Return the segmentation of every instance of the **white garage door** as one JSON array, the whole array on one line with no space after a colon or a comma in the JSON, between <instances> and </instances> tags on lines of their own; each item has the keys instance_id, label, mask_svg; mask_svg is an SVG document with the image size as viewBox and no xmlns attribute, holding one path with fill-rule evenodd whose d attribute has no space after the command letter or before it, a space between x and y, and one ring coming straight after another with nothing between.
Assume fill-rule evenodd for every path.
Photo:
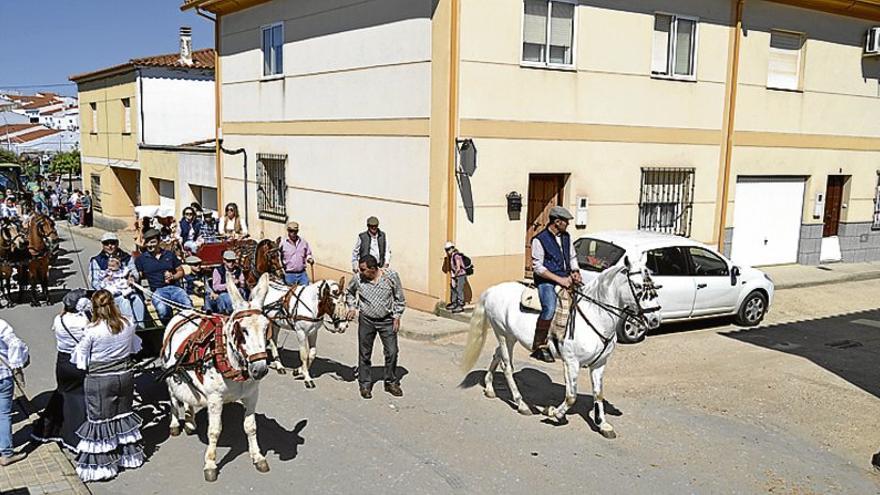
<instances>
[{"instance_id":1,"label":"white garage door","mask_svg":"<svg viewBox=\"0 0 880 495\"><path fill-rule=\"evenodd\" d=\"M735 263L749 265L766 265L792 263L796 263L800 234L805 183L803 178L777 177L740 177L737 181L735 197L734 226L731 257Z\"/></svg>"}]
</instances>

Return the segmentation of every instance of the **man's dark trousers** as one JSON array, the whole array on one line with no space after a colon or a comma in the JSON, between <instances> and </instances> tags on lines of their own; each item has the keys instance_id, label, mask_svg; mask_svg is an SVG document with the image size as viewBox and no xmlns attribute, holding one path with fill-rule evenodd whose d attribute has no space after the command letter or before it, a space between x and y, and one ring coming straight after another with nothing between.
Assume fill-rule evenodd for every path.
<instances>
[{"instance_id":1,"label":"man's dark trousers","mask_svg":"<svg viewBox=\"0 0 880 495\"><path fill-rule=\"evenodd\" d=\"M397 373L398 349L397 335L393 329L393 319L390 315L382 319L373 319L360 314L358 331L359 345L358 378L361 388L369 388L372 383L371 357L376 334L378 333L383 345L385 361L384 374L384 383L389 384L399 384Z\"/></svg>"}]
</instances>

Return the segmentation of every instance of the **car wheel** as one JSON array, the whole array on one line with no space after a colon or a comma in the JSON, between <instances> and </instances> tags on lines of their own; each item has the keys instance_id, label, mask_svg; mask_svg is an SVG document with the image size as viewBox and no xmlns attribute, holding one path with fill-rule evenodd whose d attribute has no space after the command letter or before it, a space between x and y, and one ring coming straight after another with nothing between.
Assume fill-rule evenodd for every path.
<instances>
[{"instance_id":1,"label":"car wheel","mask_svg":"<svg viewBox=\"0 0 880 495\"><path fill-rule=\"evenodd\" d=\"M761 292L755 291L749 294L743 302L736 316L736 323L741 326L749 327L758 325L762 321L766 314L767 310L767 298Z\"/></svg>"},{"instance_id":2,"label":"car wheel","mask_svg":"<svg viewBox=\"0 0 880 495\"><path fill-rule=\"evenodd\" d=\"M619 326L617 331L618 337L618 342L629 344L634 344L640 342L645 339L647 331L643 326L634 323L628 318L626 318L623 323Z\"/></svg>"}]
</instances>

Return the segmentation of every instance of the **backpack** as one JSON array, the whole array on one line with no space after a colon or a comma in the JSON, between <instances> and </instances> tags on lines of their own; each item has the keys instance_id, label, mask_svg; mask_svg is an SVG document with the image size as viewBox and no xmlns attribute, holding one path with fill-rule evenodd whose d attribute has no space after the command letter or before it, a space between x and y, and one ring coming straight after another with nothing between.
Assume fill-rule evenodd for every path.
<instances>
[{"instance_id":1,"label":"backpack","mask_svg":"<svg viewBox=\"0 0 880 495\"><path fill-rule=\"evenodd\" d=\"M464 265L465 273L468 277L474 274L474 266L472 261L466 254L460 253L462 257L462 261Z\"/></svg>"}]
</instances>

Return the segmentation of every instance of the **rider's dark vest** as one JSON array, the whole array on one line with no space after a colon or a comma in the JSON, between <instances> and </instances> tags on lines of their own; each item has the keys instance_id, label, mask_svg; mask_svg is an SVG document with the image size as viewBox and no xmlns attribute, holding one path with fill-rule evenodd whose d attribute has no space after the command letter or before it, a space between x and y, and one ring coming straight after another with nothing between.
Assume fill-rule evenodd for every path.
<instances>
[{"instance_id":1,"label":"rider's dark vest","mask_svg":"<svg viewBox=\"0 0 880 495\"><path fill-rule=\"evenodd\" d=\"M557 242L553 233L546 229L534 237L541 243L544 250L544 255L543 266L550 272L561 277L568 277L571 272L570 259L571 261L570 250L571 245L569 233L564 233L560 236L562 248ZM536 274L535 279L535 283L555 283L547 279L543 278Z\"/></svg>"},{"instance_id":2,"label":"rider's dark vest","mask_svg":"<svg viewBox=\"0 0 880 495\"><path fill-rule=\"evenodd\" d=\"M181 239L184 242L188 241L189 234L191 229L194 229L194 233L193 238L195 240L199 238L202 232L202 222L198 220L191 223L185 220L181 220L179 224L180 226Z\"/></svg>"},{"instance_id":3,"label":"rider's dark vest","mask_svg":"<svg viewBox=\"0 0 880 495\"><path fill-rule=\"evenodd\" d=\"M366 255L370 254L371 238L369 231L366 231L359 234L360 244L359 259ZM377 235L377 241L379 253L378 263L381 268L385 265L386 241L385 233L380 230Z\"/></svg>"},{"instance_id":4,"label":"rider's dark vest","mask_svg":"<svg viewBox=\"0 0 880 495\"><path fill-rule=\"evenodd\" d=\"M226 271L225 266L220 266L215 269L219 274L222 281L226 282ZM233 272L233 277L236 281L241 276L242 270L240 267L236 267ZM213 291L213 283L211 288ZM215 290L216 293L220 293Z\"/></svg>"},{"instance_id":5,"label":"rider's dark vest","mask_svg":"<svg viewBox=\"0 0 880 495\"><path fill-rule=\"evenodd\" d=\"M109 256L106 252L102 251L97 255L90 259L95 262L101 270L106 270L108 266ZM117 256L120 260L122 266L126 265L130 262L131 256L125 252L117 250Z\"/></svg>"}]
</instances>

